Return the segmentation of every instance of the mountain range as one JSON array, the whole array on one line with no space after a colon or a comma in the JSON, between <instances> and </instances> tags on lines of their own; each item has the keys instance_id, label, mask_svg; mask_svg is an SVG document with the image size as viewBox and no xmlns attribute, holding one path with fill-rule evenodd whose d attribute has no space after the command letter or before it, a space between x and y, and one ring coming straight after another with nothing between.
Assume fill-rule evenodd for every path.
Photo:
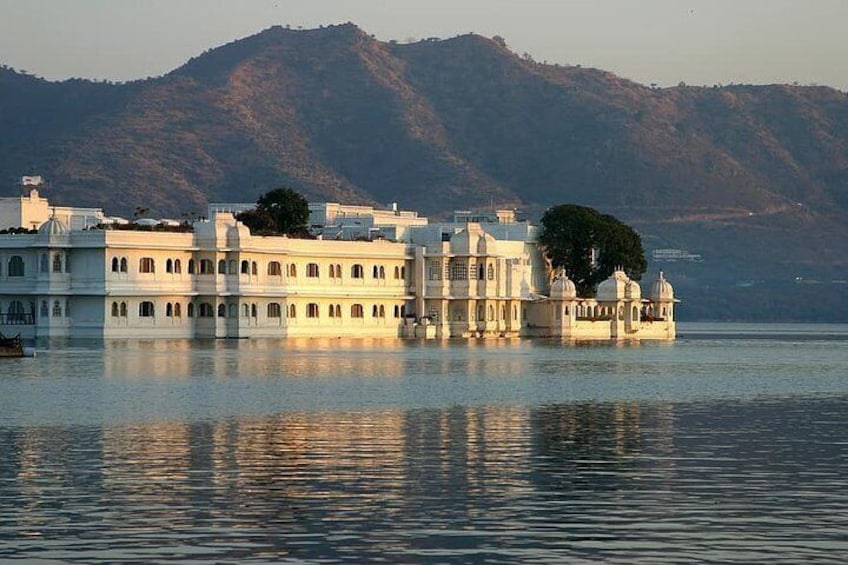
<instances>
[{"instance_id":1,"label":"mountain range","mask_svg":"<svg viewBox=\"0 0 848 565\"><path fill-rule=\"evenodd\" d=\"M129 215L140 206L161 217L205 212L207 202L251 202L271 188L288 185L313 200L400 206L438 218L462 208L511 207L536 220L552 204L573 203L595 207L636 227L650 256L655 249L679 249L689 259L651 263L652 272L663 267L685 302L679 311L693 319L806 320L848 320L848 97L832 88L789 85L644 86L601 70L543 63L511 52L503 39L469 35L404 44L378 41L351 23L304 31L276 27L203 53L164 76L117 84L76 79L53 83L7 67L0 68L0 195L16 194L22 174L43 174L51 183L43 192L56 204L102 206L108 214Z\"/></svg>"}]
</instances>

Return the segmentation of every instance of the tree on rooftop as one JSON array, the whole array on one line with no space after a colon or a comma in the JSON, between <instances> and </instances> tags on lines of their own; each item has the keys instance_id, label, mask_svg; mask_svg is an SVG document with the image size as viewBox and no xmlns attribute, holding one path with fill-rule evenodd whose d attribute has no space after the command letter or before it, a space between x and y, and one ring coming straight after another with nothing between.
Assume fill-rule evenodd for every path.
<instances>
[{"instance_id":1,"label":"tree on rooftop","mask_svg":"<svg viewBox=\"0 0 848 565\"><path fill-rule=\"evenodd\" d=\"M594 296L599 283L610 276L616 268L622 268L633 280L639 280L646 269L647 265L640 236L633 229L611 215L602 214L592 208L570 204L554 206L547 210L541 219L542 229L538 239L554 268L562 267L573 282L581 296Z\"/></svg>"},{"instance_id":2,"label":"tree on rooftop","mask_svg":"<svg viewBox=\"0 0 848 565\"><path fill-rule=\"evenodd\" d=\"M237 219L245 224L253 233L271 233L301 236L308 233L307 224L309 217L308 203L304 196L290 188L282 187L270 191L260 196L255 209L246 211L237 215Z\"/></svg>"}]
</instances>

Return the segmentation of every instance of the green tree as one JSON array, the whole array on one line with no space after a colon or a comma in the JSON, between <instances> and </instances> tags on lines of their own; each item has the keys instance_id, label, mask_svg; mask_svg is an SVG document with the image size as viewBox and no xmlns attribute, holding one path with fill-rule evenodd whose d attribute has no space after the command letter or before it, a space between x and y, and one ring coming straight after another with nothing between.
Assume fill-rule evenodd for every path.
<instances>
[{"instance_id":1,"label":"green tree","mask_svg":"<svg viewBox=\"0 0 848 565\"><path fill-rule=\"evenodd\" d=\"M562 267L574 282L580 296L594 296L599 283L610 276L616 268L622 268L633 280L639 280L646 269L647 265L640 236L631 228L614 217L588 207L568 204L553 207L547 210L541 219L542 229L538 239L554 268Z\"/></svg>"},{"instance_id":2,"label":"green tree","mask_svg":"<svg viewBox=\"0 0 848 565\"><path fill-rule=\"evenodd\" d=\"M308 234L307 224L309 217L308 202L301 194L289 188L282 187L270 191L260 196L255 209L240 213L236 218L245 223L252 232L264 234L274 233L301 236Z\"/></svg>"}]
</instances>

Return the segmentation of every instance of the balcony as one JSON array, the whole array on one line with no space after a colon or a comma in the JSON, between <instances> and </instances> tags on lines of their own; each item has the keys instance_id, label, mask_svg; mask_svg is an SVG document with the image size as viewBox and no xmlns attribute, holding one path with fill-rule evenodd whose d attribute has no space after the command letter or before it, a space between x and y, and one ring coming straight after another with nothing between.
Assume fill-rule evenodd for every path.
<instances>
[{"instance_id":1,"label":"balcony","mask_svg":"<svg viewBox=\"0 0 848 565\"><path fill-rule=\"evenodd\" d=\"M18 326L25 325L34 325L35 322L33 313L5 313L0 315L0 325Z\"/></svg>"}]
</instances>

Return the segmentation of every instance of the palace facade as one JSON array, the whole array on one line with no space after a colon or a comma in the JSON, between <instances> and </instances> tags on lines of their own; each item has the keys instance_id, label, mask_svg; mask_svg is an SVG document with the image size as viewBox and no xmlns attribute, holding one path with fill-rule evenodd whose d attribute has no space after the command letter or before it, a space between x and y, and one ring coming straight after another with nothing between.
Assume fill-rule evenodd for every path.
<instances>
[{"instance_id":1,"label":"palace facade","mask_svg":"<svg viewBox=\"0 0 848 565\"><path fill-rule=\"evenodd\" d=\"M620 270L600 285L596 298L577 298L573 283L561 273L552 273L535 242L535 228L508 215L485 218L462 216L449 223L433 224L407 219L403 228L404 240L294 239L282 236L255 236L229 212L219 211L209 220L199 221L182 231L106 227L73 229L55 214L40 225L37 233L0 234L0 331L7 335L20 334L24 337L155 338L334 337L488 337L549 336L570 339L673 339L675 335L673 287L660 275L646 294Z\"/></svg>"}]
</instances>

